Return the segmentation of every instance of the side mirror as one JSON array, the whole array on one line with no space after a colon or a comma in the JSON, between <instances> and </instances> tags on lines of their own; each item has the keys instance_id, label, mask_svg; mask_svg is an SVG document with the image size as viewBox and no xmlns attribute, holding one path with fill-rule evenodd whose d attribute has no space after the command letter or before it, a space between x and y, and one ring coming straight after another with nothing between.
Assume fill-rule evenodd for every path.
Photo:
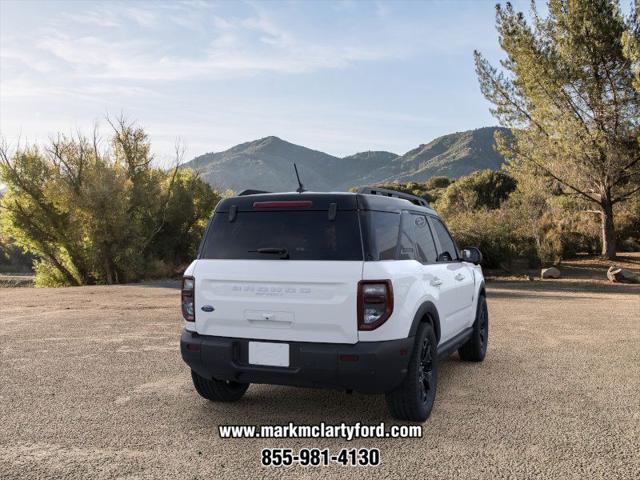
<instances>
[{"instance_id":1,"label":"side mirror","mask_svg":"<svg viewBox=\"0 0 640 480\"><path fill-rule=\"evenodd\" d=\"M478 248L474 247L465 247L462 253L462 260L466 262L472 263L478 266L482 261L482 254Z\"/></svg>"}]
</instances>

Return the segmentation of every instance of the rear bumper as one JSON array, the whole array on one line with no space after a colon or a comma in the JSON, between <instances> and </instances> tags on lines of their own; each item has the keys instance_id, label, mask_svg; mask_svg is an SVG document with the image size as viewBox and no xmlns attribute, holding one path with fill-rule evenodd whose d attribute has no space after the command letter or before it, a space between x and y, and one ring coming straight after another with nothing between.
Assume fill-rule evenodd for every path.
<instances>
[{"instance_id":1,"label":"rear bumper","mask_svg":"<svg viewBox=\"0 0 640 480\"><path fill-rule=\"evenodd\" d=\"M206 336L184 330L181 337L181 352L183 360L201 377L250 383L257 383L340 389L349 389L366 393L383 393L395 389L405 377L413 345L413 337L403 339L379 342L360 342L352 345L319 343L287 342L290 346L290 367L255 366L248 363L248 339Z\"/></svg>"}]
</instances>

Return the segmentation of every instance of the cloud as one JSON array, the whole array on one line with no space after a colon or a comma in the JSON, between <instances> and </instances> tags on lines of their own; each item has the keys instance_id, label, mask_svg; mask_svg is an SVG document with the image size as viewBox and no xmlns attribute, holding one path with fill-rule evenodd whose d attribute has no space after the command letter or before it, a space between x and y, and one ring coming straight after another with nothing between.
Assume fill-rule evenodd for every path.
<instances>
[{"instance_id":1,"label":"cloud","mask_svg":"<svg viewBox=\"0 0 640 480\"><path fill-rule=\"evenodd\" d=\"M54 19L54 23L65 25L67 21L77 26L86 25L90 25L104 28L125 27L128 23L147 28L159 26L160 22L160 17L155 11L147 8L132 6L126 6L127 4L112 3L107 5L96 5L89 9L70 12L62 12L58 19Z\"/></svg>"},{"instance_id":2,"label":"cloud","mask_svg":"<svg viewBox=\"0 0 640 480\"><path fill-rule=\"evenodd\" d=\"M280 132L305 130L307 138L339 138L343 144L369 141L390 130L416 132L421 136L440 120L425 116L424 110L414 114L405 113L429 95L430 79L443 75L431 58L469 52L482 41L481 24L458 7L454 9L455 23L442 20L436 13L442 4L411 6L395 4L354 1L334 3L194 2L110 2L26 3L14 12L3 10L0 44L0 118L5 134L28 126L29 134L46 135L68 125L78 125L108 110L124 112L156 129L159 121L167 122L167 130L197 140L198 148L204 148L213 134L238 142L239 131L250 138L272 128ZM161 149L172 146L173 134L158 137ZM411 79L419 83L415 92L400 91ZM319 79L326 79L339 91L318 87ZM416 96L405 102L395 100L404 94ZM337 75L312 75L337 70ZM255 111L243 111L250 105Z\"/></svg>"},{"instance_id":3,"label":"cloud","mask_svg":"<svg viewBox=\"0 0 640 480\"><path fill-rule=\"evenodd\" d=\"M347 43L338 39L320 41L302 36L284 28L262 11L240 18L224 18L213 14L207 19L212 26L204 42L173 51L166 45L164 37L156 35L136 35L131 39L122 40L122 35L113 35L113 29L123 28L124 22L133 22L141 28L160 28L161 24L182 25L183 15L192 20L193 10L172 11L169 17L140 8L125 8L116 13L99 6L94 10L64 15L64 20L72 23L65 28L48 29L32 47L16 44L7 50L15 52L4 56L8 61L27 63L30 68L39 68L37 58L53 58L58 60L58 73L66 72L89 78L156 81L198 78L218 78L263 72L291 74L307 73L323 69L345 68L357 62L378 60L392 57L394 52L387 47L356 39ZM86 29L86 25L95 25L107 30ZM52 69L52 62L48 62L47 68Z\"/></svg>"},{"instance_id":4,"label":"cloud","mask_svg":"<svg viewBox=\"0 0 640 480\"><path fill-rule=\"evenodd\" d=\"M433 25L431 34L427 34L423 24L398 24L388 17L394 15L386 4L378 2L363 7L357 2L334 3L334 8L345 9L360 8L356 15L370 15L379 24L352 22L349 29L331 28L332 35L327 35L327 28L310 24L299 25L286 16L275 17L261 3L247 4L240 11L225 15L219 12L218 4L197 1L186 3L133 4L127 3L93 4L82 10L61 13L27 38L3 39L2 58L12 70L31 69L73 79L76 84L81 79L144 81L170 81L196 79L221 79L262 73L301 74L332 69L346 69L359 63L406 58L418 51L428 49L460 48L461 39L433 42L433 37L441 37L441 26Z\"/></svg>"}]
</instances>

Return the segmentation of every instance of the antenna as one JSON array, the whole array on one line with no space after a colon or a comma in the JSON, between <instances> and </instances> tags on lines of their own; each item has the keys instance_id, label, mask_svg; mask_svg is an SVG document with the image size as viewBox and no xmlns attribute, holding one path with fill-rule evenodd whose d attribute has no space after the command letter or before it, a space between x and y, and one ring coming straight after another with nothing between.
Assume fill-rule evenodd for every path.
<instances>
[{"instance_id":1,"label":"antenna","mask_svg":"<svg viewBox=\"0 0 640 480\"><path fill-rule=\"evenodd\" d=\"M296 192L301 193L305 192L306 191L300 179L300 177L298 171L297 166L294 162L294 167L297 179L299 186L296 190Z\"/></svg>"}]
</instances>

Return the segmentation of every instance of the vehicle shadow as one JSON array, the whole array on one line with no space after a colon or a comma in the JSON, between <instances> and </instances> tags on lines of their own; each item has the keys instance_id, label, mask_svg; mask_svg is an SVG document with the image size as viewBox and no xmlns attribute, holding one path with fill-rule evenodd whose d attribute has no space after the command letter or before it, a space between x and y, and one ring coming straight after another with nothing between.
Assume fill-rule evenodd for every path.
<instances>
[{"instance_id":1,"label":"vehicle shadow","mask_svg":"<svg viewBox=\"0 0 640 480\"><path fill-rule=\"evenodd\" d=\"M258 424L285 425L291 422L298 425L317 424L324 422L328 424L338 424L342 422L349 424L360 422L364 424L376 424L380 422L399 424L412 424L392 418L388 412L384 395L353 393L343 391L270 385L252 385L242 399L236 403L217 404L210 402L199 402L194 407L192 413L198 416L197 421L206 423L217 431L217 425L253 424L252 419L259 419ZM455 353L441 362L438 383L438 398L440 402L447 402L448 392L461 368L465 368L472 364L464 362ZM437 401L434 412L438 405Z\"/></svg>"}]
</instances>

